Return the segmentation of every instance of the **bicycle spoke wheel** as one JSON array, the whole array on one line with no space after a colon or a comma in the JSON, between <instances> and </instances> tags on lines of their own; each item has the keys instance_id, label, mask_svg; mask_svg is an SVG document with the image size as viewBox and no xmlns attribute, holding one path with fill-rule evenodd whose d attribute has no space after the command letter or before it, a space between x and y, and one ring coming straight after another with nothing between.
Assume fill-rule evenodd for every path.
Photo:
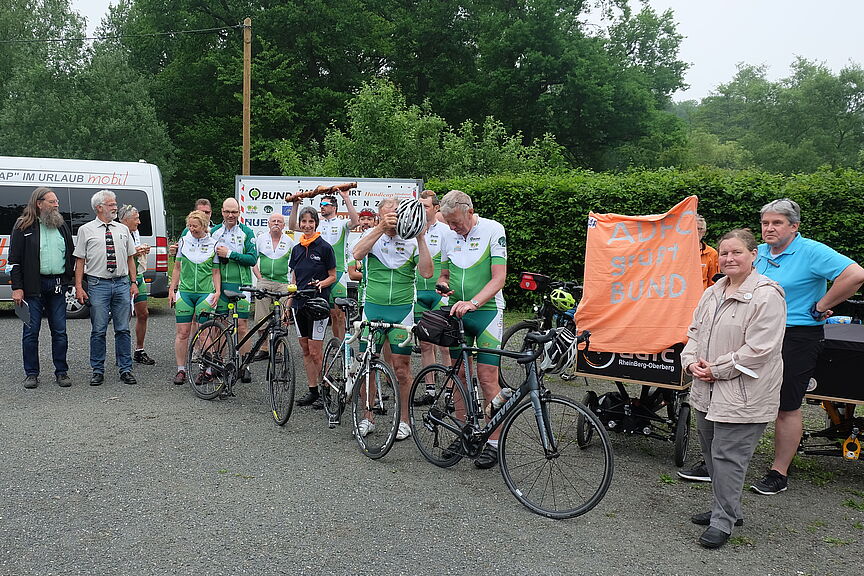
<instances>
[{"instance_id":1,"label":"bicycle spoke wheel","mask_svg":"<svg viewBox=\"0 0 864 576\"><path fill-rule=\"evenodd\" d=\"M324 409L328 417L328 421L333 424L338 423L345 408L345 399L343 393L345 385L344 357L341 346L343 341L334 337L329 340L325 348L323 356L321 383L319 387L319 392L324 404Z\"/></svg>"},{"instance_id":2,"label":"bicycle spoke wheel","mask_svg":"<svg viewBox=\"0 0 864 576\"><path fill-rule=\"evenodd\" d=\"M525 338L528 333L539 329L539 320L523 320L509 327L503 335L502 339L501 348L510 351L517 352L525 350ZM525 380L525 369L524 365L519 365L516 359L500 356L499 385L502 387L506 386L516 390Z\"/></svg>"},{"instance_id":3,"label":"bicycle spoke wheel","mask_svg":"<svg viewBox=\"0 0 864 576\"><path fill-rule=\"evenodd\" d=\"M609 438L596 416L584 406L564 397L546 396L540 400L546 429L554 449L548 453L544 451L538 424L531 402L523 402L504 423L499 446L500 466L506 484L517 499L535 513L554 519L571 518L588 512L600 502L610 485L613 473L613 454ZM581 426L591 426L596 441L581 448L576 437L581 418Z\"/></svg>"},{"instance_id":4,"label":"bicycle spoke wheel","mask_svg":"<svg viewBox=\"0 0 864 576\"><path fill-rule=\"evenodd\" d=\"M359 373L352 392L352 411L353 433L363 454L373 459L378 459L387 454L393 443L398 429L400 415L398 385L396 377L391 368L386 364L374 359L368 367L364 367Z\"/></svg>"},{"instance_id":5,"label":"bicycle spoke wheel","mask_svg":"<svg viewBox=\"0 0 864 576\"><path fill-rule=\"evenodd\" d=\"M234 348L229 335L229 330L219 320L213 320L202 323L190 340L187 358L187 380L190 384L194 393L200 398L208 400L217 397L226 387L230 379L234 378L235 367L233 366Z\"/></svg>"},{"instance_id":6,"label":"bicycle spoke wheel","mask_svg":"<svg viewBox=\"0 0 864 576\"><path fill-rule=\"evenodd\" d=\"M290 349L289 339L285 336L280 336L276 340L268 362L267 379L272 416L277 425L282 426L286 424L291 415L294 403L295 387L295 371Z\"/></svg>"},{"instance_id":7,"label":"bicycle spoke wheel","mask_svg":"<svg viewBox=\"0 0 864 576\"><path fill-rule=\"evenodd\" d=\"M450 375L449 368L439 365L432 365L422 369L413 382L408 404L412 435L419 450L428 461L440 467L454 466L462 457L462 437L461 432L467 420L466 415L467 402L464 388L458 378ZM434 387L434 393L430 395L427 391L427 385Z\"/></svg>"}]
</instances>

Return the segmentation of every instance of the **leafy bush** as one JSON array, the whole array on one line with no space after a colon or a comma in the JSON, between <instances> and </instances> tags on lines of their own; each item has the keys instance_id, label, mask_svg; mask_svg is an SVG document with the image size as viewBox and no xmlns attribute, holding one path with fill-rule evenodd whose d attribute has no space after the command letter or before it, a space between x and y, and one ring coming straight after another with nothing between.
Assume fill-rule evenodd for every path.
<instances>
[{"instance_id":1,"label":"leafy bush","mask_svg":"<svg viewBox=\"0 0 864 576\"><path fill-rule=\"evenodd\" d=\"M559 279L581 280L584 272L585 232L589 210L600 213L647 214L664 212L689 195L700 197L699 210L708 222L707 241L713 245L724 232L737 227L749 227L759 235L759 209L768 202L781 197L790 197L802 206L802 235L825 243L859 262L864 261L864 229L859 225L864 209L864 172L849 170L823 170L810 174L784 176L755 171L735 171L712 168L702 168L686 171L664 169L615 174L574 171L563 174L527 174L431 181L426 186L441 193L454 189L463 190L473 198L478 213L501 222L508 233L508 279L505 291L509 307L523 308L530 299L518 287L518 272L525 270L543 273Z\"/></svg>"}]
</instances>

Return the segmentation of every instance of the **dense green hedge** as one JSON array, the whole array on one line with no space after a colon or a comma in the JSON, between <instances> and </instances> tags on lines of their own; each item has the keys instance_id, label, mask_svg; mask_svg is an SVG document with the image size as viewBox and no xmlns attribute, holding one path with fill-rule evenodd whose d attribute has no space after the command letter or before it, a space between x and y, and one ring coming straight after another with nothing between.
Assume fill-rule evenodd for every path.
<instances>
[{"instance_id":1,"label":"dense green hedge","mask_svg":"<svg viewBox=\"0 0 864 576\"><path fill-rule=\"evenodd\" d=\"M712 245L725 232L736 227L749 227L759 236L759 208L773 199L790 196L802 207L801 234L825 243L859 262L864 261L864 172L844 170L785 176L752 171L736 171L705 168L687 171L669 170L637 171L620 174L573 172L562 175L518 175L428 182L428 187L442 193L455 188L470 194L479 213L503 223L508 233L508 279L506 291L510 307L522 307L528 302L518 288L517 274L523 270L537 271L561 279L582 279L585 247L585 228L589 210L600 213L647 214L664 212L689 195L699 196L699 211L708 221L707 239Z\"/></svg>"}]
</instances>

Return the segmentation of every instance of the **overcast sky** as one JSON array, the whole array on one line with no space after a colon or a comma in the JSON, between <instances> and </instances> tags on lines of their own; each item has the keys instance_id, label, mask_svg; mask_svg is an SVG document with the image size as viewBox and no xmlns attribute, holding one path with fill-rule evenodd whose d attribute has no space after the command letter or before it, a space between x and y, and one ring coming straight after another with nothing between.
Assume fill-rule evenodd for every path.
<instances>
[{"instance_id":1,"label":"overcast sky","mask_svg":"<svg viewBox=\"0 0 864 576\"><path fill-rule=\"evenodd\" d=\"M797 56L826 63L835 73L851 62L864 64L864 42L860 37L864 14L864 0L823 0L819 2L800 0L650 0L650 4L659 12L671 8L680 33L685 36L681 47L680 58L691 65L684 78L691 88L673 95L675 100L698 99L706 96L719 84L727 82L735 75L737 63L767 64L771 80L789 75L789 66ZM72 0L72 5L88 20L88 31L93 31L107 10L110 0ZM632 6L637 7L637 0L630 0Z\"/></svg>"}]
</instances>

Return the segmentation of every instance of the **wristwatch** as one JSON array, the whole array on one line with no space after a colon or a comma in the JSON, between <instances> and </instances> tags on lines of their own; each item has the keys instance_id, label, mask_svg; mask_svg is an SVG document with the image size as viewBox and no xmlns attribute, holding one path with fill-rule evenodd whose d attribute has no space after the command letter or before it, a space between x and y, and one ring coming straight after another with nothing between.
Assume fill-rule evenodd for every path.
<instances>
[{"instance_id":1,"label":"wristwatch","mask_svg":"<svg viewBox=\"0 0 864 576\"><path fill-rule=\"evenodd\" d=\"M471 299L470 302L473 306L474 304L475 308L478 308L479 310L480 304L477 300L473 299Z\"/></svg>"}]
</instances>

